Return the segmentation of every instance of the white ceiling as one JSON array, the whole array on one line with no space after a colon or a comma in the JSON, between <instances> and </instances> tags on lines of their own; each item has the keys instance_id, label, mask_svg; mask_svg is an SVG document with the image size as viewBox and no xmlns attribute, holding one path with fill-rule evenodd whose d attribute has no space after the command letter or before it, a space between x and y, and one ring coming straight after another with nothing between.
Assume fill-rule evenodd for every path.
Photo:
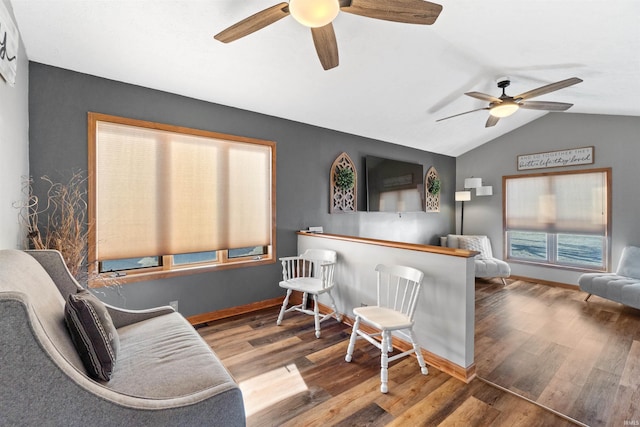
<instances>
[{"instance_id":1,"label":"white ceiling","mask_svg":"<svg viewBox=\"0 0 640 427\"><path fill-rule=\"evenodd\" d=\"M240 20L279 2L275 0L10 0L30 60L46 64L323 127L452 156L459 155L542 116L544 112L522 110L491 128L485 128L486 110L436 123L436 119L486 106L485 102L463 95L464 91L478 91L498 96L497 77L510 76L512 83L506 93L515 95L546 84L575 76L585 82L535 99L575 103L568 112L551 114L589 113L640 116L640 0L442 0L443 12L432 27L388 22L342 13L334 21L341 65L324 72L317 58L309 30L289 16L255 33L226 45L213 39L213 35Z\"/></svg>"}]
</instances>

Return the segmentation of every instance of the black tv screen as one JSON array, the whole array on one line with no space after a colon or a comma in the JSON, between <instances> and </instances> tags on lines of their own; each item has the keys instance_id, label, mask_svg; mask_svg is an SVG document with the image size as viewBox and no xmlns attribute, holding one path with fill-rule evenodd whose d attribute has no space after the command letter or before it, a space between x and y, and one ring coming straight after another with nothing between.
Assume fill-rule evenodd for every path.
<instances>
[{"instance_id":1,"label":"black tv screen","mask_svg":"<svg viewBox=\"0 0 640 427\"><path fill-rule=\"evenodd\" d=\"M365 156L367 199L367 210L371 212L415 212L424 211L424 182L423 168L420 164L384 158L372 156Z\"/></svg>"}]
</instances>

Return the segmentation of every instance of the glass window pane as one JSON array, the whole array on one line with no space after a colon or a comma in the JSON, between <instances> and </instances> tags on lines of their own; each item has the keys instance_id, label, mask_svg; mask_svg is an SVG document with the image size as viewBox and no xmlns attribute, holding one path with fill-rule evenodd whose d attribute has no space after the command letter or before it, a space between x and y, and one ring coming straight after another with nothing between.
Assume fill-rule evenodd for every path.
<instances>
[{"instance_id":1,"label":"glass window pane","mask_svg":"<svg viewBox=\"0 0 640 427\"><path fill-rule=\"evenodd\" d=\"M591 267L604 267L604 256L603 252L604 244L604 238L600 236L579 235L571 234L557 234L557 260L559 263Z\"/></svg>"},{"instance_id":2,"label":"glass window pane","mask_svg":"<svg viewBox=\"0 0 640 427\"><path fill-rule=\"evenodd\" d=\"M153 267L157 267L161 265L160 257L150 257L132 258L113 260L108 260L100 262L100 272L106 272L137 269Z\"/></svg>"},{"instance_id":3,"label":"glass window pane","mask_svg":"<svg viewBox=\"0 0 640 427\"><path fill-rule=\"evenodd\" d=\"M228 258L235 258L251 256L259 256L263 255L267 253L267 247L263 246L255 246L251 247L232 249L228 249Z\"/></svg>"},{"instance_id":4,"label":"glass window pane","mask_svg":"<svg viewBox=\"0 0 640 427\"><path fill-rule=\"evenodd\" d=\"M508 231L507 235L508 241L509 257L535 261L545 261L548 259L547 246L547 233L535 232Z\"/></svg>"},{"instance_id":5,"label":"glass window pane","mask_svg":"<svg viewBox=\"0 0 640 427\"><path fill-rule=\"evenodd\" d=\"M189 253L174 255L173 258L173 264L188 264L208 262L213 262L218 259L217 255L217 251L208 251L204 252Z\"/></svg>"}]
</instances>

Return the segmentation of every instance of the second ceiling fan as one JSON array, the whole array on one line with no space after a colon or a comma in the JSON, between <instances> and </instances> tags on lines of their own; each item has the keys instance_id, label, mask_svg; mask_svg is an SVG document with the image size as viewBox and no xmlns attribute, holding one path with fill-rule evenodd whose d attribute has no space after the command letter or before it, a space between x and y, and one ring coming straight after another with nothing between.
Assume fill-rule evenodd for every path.
<instances>
[{"instance_id":1,"label":"second ceiling fan","mask_svg":"<svg viewBox=\"0 0 640 427\"><path fill-rule=\"evenodd\" d=\"M542 101L529 101L529 99L574 85L583 81L581 78L574 77L546 85L523 93L513 97L506 95L505 90L510 84L509 78L504 77L498 80L497 86L502 89L502 95L497 97L479 92L467 92L465 95L478 99L489 102L488 106L436 120L437 122L482 110L489 110L490 115L486 123L485 127L491 127L496 125L500 119L509 116L514 113L520 108L527 109L549 111L565 111L574 105L569 103Z\"/></svg>"},{"instance_id":2,"label":"second ceiling fan","mask_svg":"<svg viewBox=\"0 0 640 427\"><path fill-rule=\"evenodd\" d=\"M293 16L300 23L310 28L317 53L323 67L326 71L339 65L339 61L337 44L332 22L340 11L346 12L366 17L404 23L430 25L434 23L442 9L441 5L421 0L290 0L289 3L283 2L261 11L231 26L214 36L215 39L225 43L229 43L263 28L289 15Z\"/></svg>"}]
</instances>

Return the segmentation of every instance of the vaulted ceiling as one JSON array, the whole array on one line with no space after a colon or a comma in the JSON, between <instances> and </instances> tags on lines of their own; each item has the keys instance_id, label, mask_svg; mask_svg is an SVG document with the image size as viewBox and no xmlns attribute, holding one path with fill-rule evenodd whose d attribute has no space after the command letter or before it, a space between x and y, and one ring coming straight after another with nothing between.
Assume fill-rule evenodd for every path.
<instances>
[{"instance_id":1,"label":"vaulted ceiling","mask_svg":"<svg viewBox=\"0 0 640 427\"><path fill-rule=\"evenodd\" d=\"M388 22L340 12L333 23L339 48L340 66L324 72L316 54L310 32L290 16L228 45L213 39L213 35L240 20L277 3L269 0L10 0L30 60L85 73L398 144L455 157L548 113L524 109L500 121L495 127L485 128L488 111L480 111L440 122L436 119L487 106L486 102L463 95L473 90L497 96L501 95L495 80L507 75L512 81L506 93L515 95L546 84L576 76L585 82L540 97L539 100L574 103L572 108L560 114L582 113L640 116L640 3L636 0L441 0L442 12L434 25L426 26Z\"/></svg>"}]
</instances>

